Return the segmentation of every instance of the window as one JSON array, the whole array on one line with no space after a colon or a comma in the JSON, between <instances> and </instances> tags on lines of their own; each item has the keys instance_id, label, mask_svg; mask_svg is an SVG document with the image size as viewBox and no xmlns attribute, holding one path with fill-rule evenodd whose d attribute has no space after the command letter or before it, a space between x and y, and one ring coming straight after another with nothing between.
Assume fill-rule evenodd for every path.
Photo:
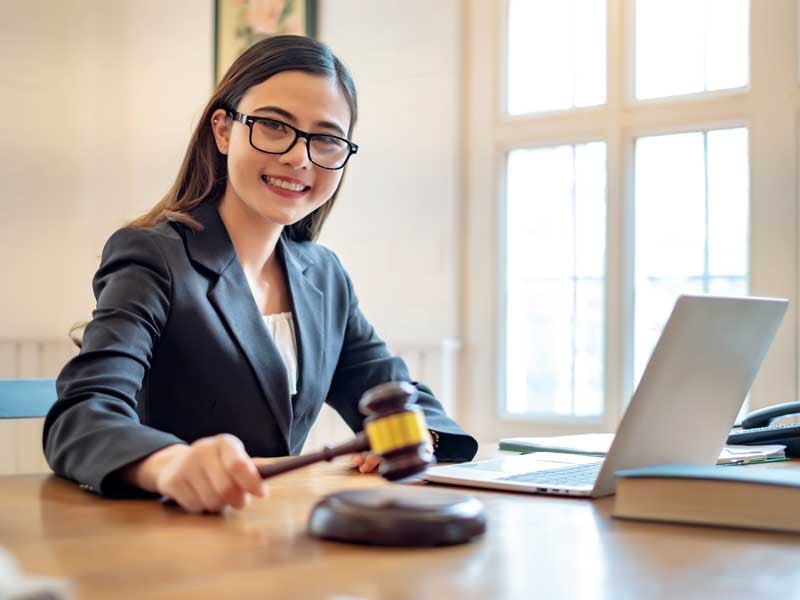
<instances>
[{"instance_id":1,"label":"window","mask_svg":"<svg viewBox=\"0 0 800 600\"><path fill-rule=\"evenodd\" d=\"M636 98L646 99L730 88L744 87L748 84L749 68L749 1L742 0L637 0L635 5L636 19L635 34Z\"/></svg>"},{"instance_id":2,"label":"window","mask_svg":"<svg viewBox=\"0 0 800 600\"><path fill-rule=\"evenodd\" d=\"M605 0L510 0L508 15L508 43L507 110L511 115L604 104L606 97L606 77Z\"/></svg>"},{"instance_id":3,"label":"window","mask_svg":"<svg viewBox=\"0 0 800 600\"><path fill-rule=\"evenodd\" d=\"M743 295L748 293L748 261L749 173L746 128L642 137L635 142L635 324L634 331L635 381L638 381L675 301L680 293Z\"/></svg>"},{"instance_id":4,"label":"window","mask_svg":"<svg viewBox=\"0 0 800 600\"><path fill-rule=\"evenodd\" d=\"M514 414L598 415L602 413L603 393L603 341L605 274L605 143L513 150L508 156L506 226L507 317L506 321L507 411Z\"/></svg>"},{"instance_id":5,"label":"window","mask_svg":"<svg viewBox=\"0 0 800 600\"><path fill-rule=\"evenodd\" d=\"M466 366L461 384L471 427L482 438L615 429L679 292L789 297L791 308L751 391L752 407L796 399L798 376L797 330L798 240L796 107L800 102L795 66L796 34L788 25L796 16L787 3L755 3L744 0L629 0L544 2L537 0L490 3L472 0L469 5L470 52L466 144L468 212L464 277Z\"/></svg>"}]
</instances>

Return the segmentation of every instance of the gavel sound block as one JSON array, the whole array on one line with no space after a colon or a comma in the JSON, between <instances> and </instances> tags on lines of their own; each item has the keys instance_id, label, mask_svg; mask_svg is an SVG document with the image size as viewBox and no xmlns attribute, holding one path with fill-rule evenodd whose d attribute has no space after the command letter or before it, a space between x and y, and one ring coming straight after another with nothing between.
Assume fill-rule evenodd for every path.
<instances>
[{"instance_id":1,"label":"gavel sound block","mask_svg":"<svg viewBox=\"0 0 800 600\"><path fill-rule=\"evenodd\" d=\"M481 503L472 497L416 488L401 488L391 487L342 492L325 497L313 508L309 521L309 532L317 537L353 543L398 546L430 546L463 543L485 532L486 522ZM396 481L420 474L435 460L427 448L430 439L422 411L414 404L418 390L407 382L389 382L368 390L359 401L359 408L366 416L364 430L351 441L335 446L326 446L320 451L258 468L261 476L266 478L324 460L329 461L338 456L369 450L383 457L378 471L386 480Z\"/></svg>"},{"instance_id":2,"label":"gavel sound block","mask_svg":"<svg viewBox=\"0 0 800 600\"><path fill-rule=\"evenodd\" d=\"M465 495L406 486L387 487L346 491L329 495L316 504L309 517L309 531L314 536L335 541L371 545L417 547L451 545L467 542L485 532L486 522L482 504L476 499Z\"/></svg>"}]
</instances>

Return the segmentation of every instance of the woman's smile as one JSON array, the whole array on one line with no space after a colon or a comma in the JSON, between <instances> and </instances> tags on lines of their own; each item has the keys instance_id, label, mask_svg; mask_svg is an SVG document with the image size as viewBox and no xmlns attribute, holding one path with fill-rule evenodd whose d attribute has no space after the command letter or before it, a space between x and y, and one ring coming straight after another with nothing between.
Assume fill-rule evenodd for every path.
<instances>
[{"instance_id":1,"label":"woman's smile","mask_svg":"<svg viewBox=\"0 0 800 600\"><path fill-rule=\"evenodd\" d=\"M304 196L311 190L311 186L307 185L299 179L283 176L262 174L261 179L271 192L287 198L299 198Z\"/></svg>"}]
</instances>

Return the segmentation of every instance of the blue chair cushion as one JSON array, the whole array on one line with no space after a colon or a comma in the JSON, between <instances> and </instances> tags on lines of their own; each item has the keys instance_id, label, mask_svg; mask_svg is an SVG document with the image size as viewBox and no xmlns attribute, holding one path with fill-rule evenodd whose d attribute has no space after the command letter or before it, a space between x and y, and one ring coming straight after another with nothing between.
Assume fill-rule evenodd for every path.
<instances>
[{"instance_id":1,"label":"blue chair cushion","mask_svg":"<svg viewBox=\"0 0 800 600\"><path fill-rule=\"evenodd\" d=\"M32 379L24 380L0 380L0 419L31 418L44 417L57 399L55 379Z\"/></svg>"}]
</instances>

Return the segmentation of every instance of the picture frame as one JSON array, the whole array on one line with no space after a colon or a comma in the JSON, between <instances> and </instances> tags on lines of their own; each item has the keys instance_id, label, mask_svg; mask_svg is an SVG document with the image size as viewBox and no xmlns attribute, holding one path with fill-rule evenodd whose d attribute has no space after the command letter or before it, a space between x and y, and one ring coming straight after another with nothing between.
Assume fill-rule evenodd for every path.
<instances>
[{"instance_id":1,"label":"picture frame","mask_svg":"<svg viewBox=\"0 0 800 600\"><path fill-rule=\"evenodd\" d=\"M317 34L317 0L215 0L214 37L214 83L218 83L227 70L237 57L252 44L271 35L290 34L305 35L314 38Z\"/></svg>"}]
</instances>

